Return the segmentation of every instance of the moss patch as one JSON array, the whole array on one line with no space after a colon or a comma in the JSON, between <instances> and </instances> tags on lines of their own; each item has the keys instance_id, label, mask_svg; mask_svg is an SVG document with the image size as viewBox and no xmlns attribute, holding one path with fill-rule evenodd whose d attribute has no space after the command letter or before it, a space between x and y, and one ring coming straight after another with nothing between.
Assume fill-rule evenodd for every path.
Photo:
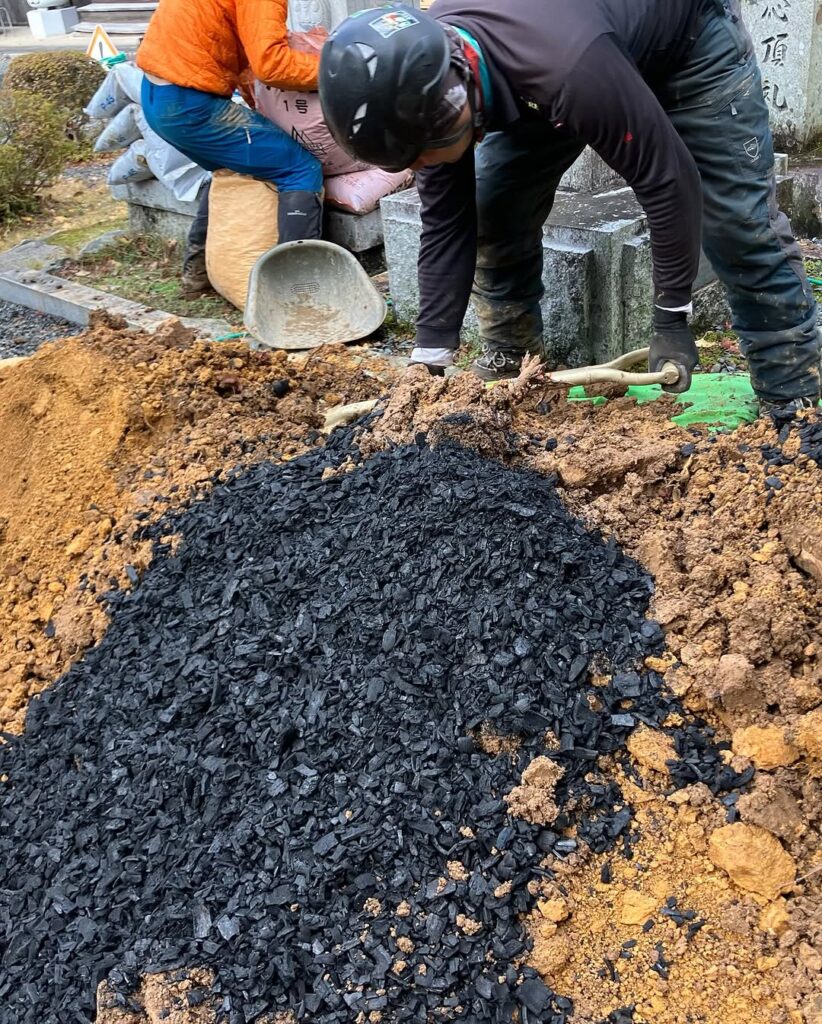
<instances>
[{"instance_id":1,"label":"moss patch","mask_svg":"<svg viewBox=\"0 0 822 1024\"><path fill-rule=\"evenodd\" d=\"M118 230L125 230L128 225L127 217L117 217L91 224L59 231L47 236L45 240L50 244L62 247L73 255L87 243L105 233Z\"/></svg>"}]
</instances>

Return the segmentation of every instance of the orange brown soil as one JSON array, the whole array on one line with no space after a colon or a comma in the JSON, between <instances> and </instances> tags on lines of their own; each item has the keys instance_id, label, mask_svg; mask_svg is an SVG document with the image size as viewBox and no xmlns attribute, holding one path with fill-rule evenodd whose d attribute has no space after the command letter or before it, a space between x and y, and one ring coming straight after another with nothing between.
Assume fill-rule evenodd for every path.
<instances>
[{"instance_id":1,"label":"orange brown soil","mask_svg":"<svg viewBox=\"0 0 822 1024\"><path fill-rule=\"evenodd\" d=\"M125 585L145 568L150 546L132 540L139 522L201 492L215 473L262 459L290 459L318 441L326 407L367 397L394 373L381 361L364 362L346 350L322 349L298 360L287 360L284 353L253 352L245 343L202 344L174 320L152 337L103 319L81 336L43 347L36 356L0 372L0 435L4 444L0 489L0 730L21 731L28 698L49 684L105 629L105 614L97 598L114 584Z\"/></svg>"}]
</instances>

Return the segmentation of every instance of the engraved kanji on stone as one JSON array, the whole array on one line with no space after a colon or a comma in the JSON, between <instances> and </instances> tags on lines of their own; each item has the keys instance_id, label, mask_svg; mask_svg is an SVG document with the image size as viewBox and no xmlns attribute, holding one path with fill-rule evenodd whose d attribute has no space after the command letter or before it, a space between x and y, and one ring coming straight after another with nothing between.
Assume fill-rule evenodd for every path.
<instances>
[{"instance_id":1,"label":"engraved kanji on stone","mask_svg":"<svg viewBox=\"0 0 822 1024\"><path fill-rule=\"evenodd\" d=\"M761 18L766 18L772 16L784 22L788 20L788 12L791 8L791 4L790 0L771 0L765 4L761 13Z\"/></svg>"},{"instance_id":2,"label":"engraved kanji on stone","mask_svg":"<svg viewBox=\"0 0 822 1024\"><path fill-rule=\"evenodd\" d=\"M767 102L775 109L779 111L787 109L788 103L784 96L781 92L778 84L765 80L763 83L763 94Z\"/></svg>"},{"instance_id":3,"label":"engraved kanji on stone","mask_svg":"<svg viewBox=\"0 0 822 1024\"><path fill-rule=\"evenodd\" d=\"M761 63L784 68L787 51L787 43L788 33L778 33L763 40L761 45L765 48Z\"/></svg>"}]
</instances>

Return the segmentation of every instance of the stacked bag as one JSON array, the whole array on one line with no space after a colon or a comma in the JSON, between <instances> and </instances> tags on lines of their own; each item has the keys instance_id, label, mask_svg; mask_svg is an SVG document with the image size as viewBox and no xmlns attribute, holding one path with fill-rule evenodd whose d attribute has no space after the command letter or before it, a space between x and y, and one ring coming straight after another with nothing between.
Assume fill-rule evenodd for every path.
<instances>
[{"instance_id":1,"label":"stacked bag","mask_svg":"<svg viewBox=\"0 0 822 1024\"><path fill-rule=\"evenodd\" d=\"M95 152L113 152L126 150L113 162L107 180L110 186L125 185L154 178L158 179L182 202L196 199L202 185L209 178L209 174L157 135L147 123L140 104L143 72L131 62L125 62L113 66L84 111L88 116L106 123L94 146Z\"/></svg>"},{"instance_id":2,"label":"stacked bag","mask_svg":"<svg viewBox=\"0 0 822 1024\"><path fill-rule=\"evenodd\" d=\"M256 108L318 158L323 168L326 204L357 215L364 215L375 210L382 198L409 185L413 178L411 170L391 173L352 159L336 142L325 124L318 94L277 89L257 82L255 88ZM296 51L318 54L328 34L324 28L313 28L307 31L289 33L289 46Z\"/></svg>"}]
</instances>

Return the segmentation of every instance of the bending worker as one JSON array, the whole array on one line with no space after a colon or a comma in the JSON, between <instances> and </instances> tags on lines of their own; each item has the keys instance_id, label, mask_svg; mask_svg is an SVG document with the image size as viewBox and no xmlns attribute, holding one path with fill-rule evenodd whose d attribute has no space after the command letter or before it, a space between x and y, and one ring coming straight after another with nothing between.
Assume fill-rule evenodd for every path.
<instances>
[{"instance_id":1,"label":"bending worker","mask_svg":"<svg viewBox=\"0 0 822 1024\"><path fill-rule=\"evenodd\" d=\"M226 169L271 183L279 192L278 223L280 242L320 238L322 213L322 171L319 161L265 116L230 100L248 66L262 83L285 89L316 91L319 57L289 49L286 24L287 0L160 0L137 54L137 63L144 72L142 103L147 122L156 133L207 171ZM203 253L202 277L207 285Z\"/></svg>"},{"instance_id":2,"label":"bending worker","mask_svg":"<svg viewBox=\"0 0 822 1024\"><path fill-rule=\"evenodd\" d=\"M763 406L808 407L819 399L819 345L815 304L788 221L775 204L773 147L758 67L735 0L613 0L436 0L428 14L404 5L361 12L340 25L326 43L321 56L320 93L326 120L338 142L353 156L388 169L416 168L423 224L419 265L420 309L413 359L436 371L452 363L473 281L484 351L471 368L486 381L516 375L525 352L541 352L542 231L561 177L588 144L631 185L648 218L654 266L655 312L649 360L652 372L668 359L680 365L681 379L668 390L686 391L698 357L688 318L701 244L727 291L753 384Z\"/></svg>"}]
</instances>

